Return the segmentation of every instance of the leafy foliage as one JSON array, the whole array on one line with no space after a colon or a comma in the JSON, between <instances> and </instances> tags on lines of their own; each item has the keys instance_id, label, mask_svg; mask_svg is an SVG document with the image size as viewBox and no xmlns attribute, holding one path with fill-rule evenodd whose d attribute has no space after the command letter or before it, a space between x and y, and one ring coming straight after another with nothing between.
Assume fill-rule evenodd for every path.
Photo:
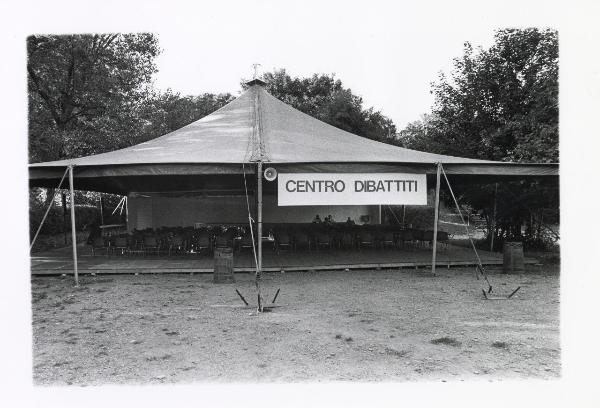
<instances>
[{"instance_id":1,"label":"leafy foliage","mask_svg":"<svg viewBox=\"0 0 600 408\"><path fill-rule=\"evenodd\" d=\"M488 49L474 50L471 44L465 43L463 56L454 60L454 69L448 78L444 73L432 85L435 102L431 113L408 125L398 134L405 147L437 153L491 160L522 162L558 162L558 40L556 31L531 29L508 29L496 31L494 44ZM497 220L494 232L498 245L505 239L524 239L538 245L547 238L556 235L548 230L547 223L558 223L558 186L554 183L536 181L502 182L497 195ZM462 194L461 201L486 218L489 232L492 228L494 185L473 185L473 180L461 183L457 179L455 189ZM526 224L525 237L521 226Z\"/></svg>"},{"instance_id":2,"label":"leafy foliage","mask_svg":"<svg viewBox=\"0 0 600 408\"><path fill-rule=\"evenodd\" d=\"M375 140L391 143L397 143L395 138L396 128L392 120L372 108L364 109L362 97L353 94L351 89L345 88L340 80L335 78L335 75L315 74L306 78L292 77L283 69L278 69L264 74L262 79L267 83L266 88L272 95L299 110L329 124L352 133ZM246 88L245 81L242 81L242 87Z\"/></svg>"},{"instance_id":3,"label":"leafy foliage","mask_svg":"<svg viewBox=\"0 0 600 408\"><path fill-rule=\"evenodd\" d=\"M29 130L29 158L31 162L56 160L94 154L126 147L157 137L186 125L216 110L232 99L230 94L206 94L196 97L184 97L169 90L161 94L152 89L152 75L156 72L155 57L159 54L158 39L153 34L99 34L95 35L34 35L27 38L28 64ZM77 192L78 213L87 205L83 218L77 217L79 229L99 219L98 194ZM54 194L54 189L40 195L40 189L31 189L30 194L30 227L35 230ZM53 234L62 231L62 219L57 210L53 210L42 233ZM103 199L113 208L121 197L104 195Z\"/></svg>"},{"instance_id":4,"label":"leafy foliage","mask_svg":"<svg viewBox=\"0 0 600 408\"><path fill-rule=\"evenodd\" d=\"M59 159L97 153L126 146L137 142L140 135L138 130L139 120L136 114L137 108L146 100L152 75L157 71L153 60L159 54L158 39L152 34L100 34L96 35L34 35L27 38L30 133L30 161L41 161Z\"/></svg>"},{"instance_id":5,"label":"leafy foliage","mask_svg":"<svg viewBox=\"0 0 600 408\"><path fill-rule=\"evenodd\" d=\"M430 115L410 124L400 132L400 137L406 147L441 153L481 159L526 162L558 162L558 40L556 31L531 29L508 29L498 31L495 36L495 44L488 49L479 49L475 51L470 43L465 44L464 55L454 60L454 69L449 78L442 73L437 82L432 83L432 92L435 96L435 104Z\"/></svg>"}]
</instances>

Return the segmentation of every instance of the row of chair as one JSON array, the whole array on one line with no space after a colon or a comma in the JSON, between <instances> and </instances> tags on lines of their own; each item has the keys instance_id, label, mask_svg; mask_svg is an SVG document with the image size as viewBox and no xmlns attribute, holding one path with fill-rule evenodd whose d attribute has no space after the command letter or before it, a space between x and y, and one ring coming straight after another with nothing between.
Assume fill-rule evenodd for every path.
<instances>
[{"instance_id":1,"label":"row of chair","mask_svg":"<svg viewBox=\"0 0 600 408\"><path fill-rule=\"evenodd\" d=\"M373 231L369 230L330 231L322 230L311 233L301 229L275 229L274 234L274 242L276 251L287 249L295 250L299 248L316 249L353 249L360 250L364 248L389 248L393 249L402 248L410 244L413 248L429 246L433 243L433 231L414 230L410 229L400 230L382 229ZM438 231L437 241L446 247L450 236L447 232Z\"/></svg>"},{"instance_id":2,"label":"row of chair","mask_svg":"<svg viewBox=\"0 0 600 408\"><path fill-rule=\"evenodd\" d=\"M309 224L287 225L266 226L263 242L275 251L306 249L311 250L332 249L403 248L408 245L413 248L429 246L433 240L433 231L414 229L400 229L387 226L328 226ZM254 241L249 228L241 226L194 229L188 228L133 231L133 234L108 237L97 237L92 240L92 254L101 253L119 255L159 255L164 252L169 255L178 254L211 253L216 248L229 247L239 251L252 248L256 239L256 231L254 231ZM445 231L438 231L438 242L446 246L449 238Z\"/></svg>"}]
</instances>

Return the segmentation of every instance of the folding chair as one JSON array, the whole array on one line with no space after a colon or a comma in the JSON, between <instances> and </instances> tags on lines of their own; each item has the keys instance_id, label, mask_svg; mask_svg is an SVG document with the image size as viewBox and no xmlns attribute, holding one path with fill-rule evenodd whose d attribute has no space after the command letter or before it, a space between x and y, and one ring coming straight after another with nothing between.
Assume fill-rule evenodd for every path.
<instances>
[{"instance_id":1,"label":"folding chair","mask_svg":"<svg viewBox=\"0 0 600 408\"><path fill-rule=\"evenodd\" d=\"M95 256L97 250L103 250L105 251L107 256L109 255L109 246L107 246L103 237L95 237L92 242L92 255Z\"/></svg>"},{"instance_id":2,"label":"folding chair","mask_svg":"<svg viewBox=\"0 0 600 408\"><path fill-rule=\"evenodd\" d=\"M364 247L370 247L375 248L375 240L373 234L370 232L361 232L358 237L358 249L360 250Z\"/></svg>"},{"instance_id":3,"label":"folding chair","mask_svg":"<svg viewBox=\"0 0 600 408\"><path fill-rule=\"evenodd\" d=\"M156 251L156 255L158 256L160 252L159 253L160 249L159 243L156 236L154 235L144 236L144 254L146 254L150 252L151 251Z\"/></svg>"},{"instance_id":4,"label":"folding chair","mask_svg":"<svg viewBox=\"0 0 600 408\"><path fill-rule=\"evenodd\" d=\"M280 230L275 232L275 239L276 251L278 255L280 251L283 248L292 249L292 240L289 233L286 231L282 231Z\"/></svg>"},{"instance_id":5,"label":"folding chair","mask_svg":"<svg viewBox=\"0 0 600 408\"><path fill-rule=\"evenodd\" d=\"M331 248L332 242L332 238L330 234L325 232L317 232L316 235L315 244L317 250L321 248Z\"/></svg>"},{"instance_id":6,"label":"folding chair","mask_svg":"<svg viewBox=\"0 0 600 408\"><path fill-rule=\"evenodd\" d=\"M169 244L168 253L169 257L173 251L176 253L180 253L185 250L183 238L179 235L173 235L171 238Z\"/></svg>"},{"instance_id":7,"label":"folding chair","mask_svg":"<svg viewBox=\"0 0 600 408\"><path fill-rule=\"evenodd\" d=\"M112 246L112 250L115 254L120 251L120 254L123 255L129 251L129 241L128 237L122 236L117 236L114 241L114 245Z\"/></svg>"}]
</instances>

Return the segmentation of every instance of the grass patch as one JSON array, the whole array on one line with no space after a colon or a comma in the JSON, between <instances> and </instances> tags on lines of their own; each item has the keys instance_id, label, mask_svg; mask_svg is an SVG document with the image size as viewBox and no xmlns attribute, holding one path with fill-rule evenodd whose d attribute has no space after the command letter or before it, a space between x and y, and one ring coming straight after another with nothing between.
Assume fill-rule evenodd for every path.
<instances>
[{"instance_id":1,"label":"grass patch","mask_svg":"<svg viewBox=\"0 0 600 408\"><path fill-rule=\"evenodd\" d=\"M353 338L351 337L346 337L345 340L347 342L353 342Z\"/></svg>"},{"instance_id":2,"label":"grass patch","mask_svg":"<svg viewBox=\"0 0 600 408\"><path fill-rule=\"evenodd\" d=\"M340 334L336 334L335 337L335 339L342 339L343 336Z\"/></svg>"},{"instance_id":3,"label":"grass patch","mask_svg":"<svg viewBox=\"0 0 600 408\"><path fill-rule=\"evenodd\" d=\"M434 339L430 341L433 344L437 344L435 345L442 344L457 347L461 345L461 343L457 340L453 338L449 337L442 337L440 338Z\"/></svg>"}]
</instances>

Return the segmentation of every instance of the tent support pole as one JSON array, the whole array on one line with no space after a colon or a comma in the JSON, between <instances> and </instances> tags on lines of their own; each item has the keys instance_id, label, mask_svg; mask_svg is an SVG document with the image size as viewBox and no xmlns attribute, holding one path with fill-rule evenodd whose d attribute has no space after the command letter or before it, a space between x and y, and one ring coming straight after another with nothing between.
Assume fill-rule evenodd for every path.
<instances>
[{"instance_id":1,"label":"tent support pole","mask_svg":"<svg viewBox=\"0 0 600 408\"><path fill-rule=\"evenodd\" d=\"M435 274L436 266L437 244L438 225L439 209L440 182L441 170L441 163L437 163L436 184L435 202L434 209L434 225L432 249L432 263L431 270L432 274Z\"/></svg>"},{"instance_id":2,"label":"tent support pole","mask_svg":"<svg viewBox=\"0 0 600 408\"><path fill-rule=\"evenodd\" d=\"M68 244L67 222L67 213L66 198L66 194L62 192L61 196L62 200L63 217L63 221L64 241L64 245L67 246Z\"/></svg>"},{"instance_id":3,"label":"tent support pole","mask_svg":"<svg viewBox=\"0 0 600 408\"><path fill-rule=\"evenodd\" d=\"M104 205L103 200L102 193L100 193L99 201L100 211L101 221L101 225L104 225L104 215L103 217Z\"/></svg>"},{"instance_id":4,"label":"tent support pole","mask_svg":"<svg viewBox=\"0 0 600 408\"><path fill-rule=\"evenodd\" d=\"M497 202L497 196L498 184L496 181L495 186L494 196L493 207L492 220L490 234L491 234L490 239L490 252L493 252L494 245L494 241L496 225Z\"/></svg>"},{"instance_id":5,"label":"tent support pole","mask_svg":"<svg viewBox=\"0 0 600 408\"><path fill-rule=\"evenodd\" d=\"M261 288L260 283L262 275L262 238L263 234L262 227L263 227L262 222L263 191L262 186L262 162L258 160L257 169L257 237L258 255L256 275L256 285L258 293L258 311L263 312Z\"/></svg>"},{"instance_id":6,"label":"tent support pole","mask_svg":"<svg viewBox=\"0 0 600 408\"><path fill-rule=\"evenodd\" d=\"M73 261L75 286L79 286L78 277L78 267L77 248L77 244L75 210L74 188L73 181L73 165L69 165L69 181L70 195L71 219L72 241Z\"/></svg>"}]
</instances>

